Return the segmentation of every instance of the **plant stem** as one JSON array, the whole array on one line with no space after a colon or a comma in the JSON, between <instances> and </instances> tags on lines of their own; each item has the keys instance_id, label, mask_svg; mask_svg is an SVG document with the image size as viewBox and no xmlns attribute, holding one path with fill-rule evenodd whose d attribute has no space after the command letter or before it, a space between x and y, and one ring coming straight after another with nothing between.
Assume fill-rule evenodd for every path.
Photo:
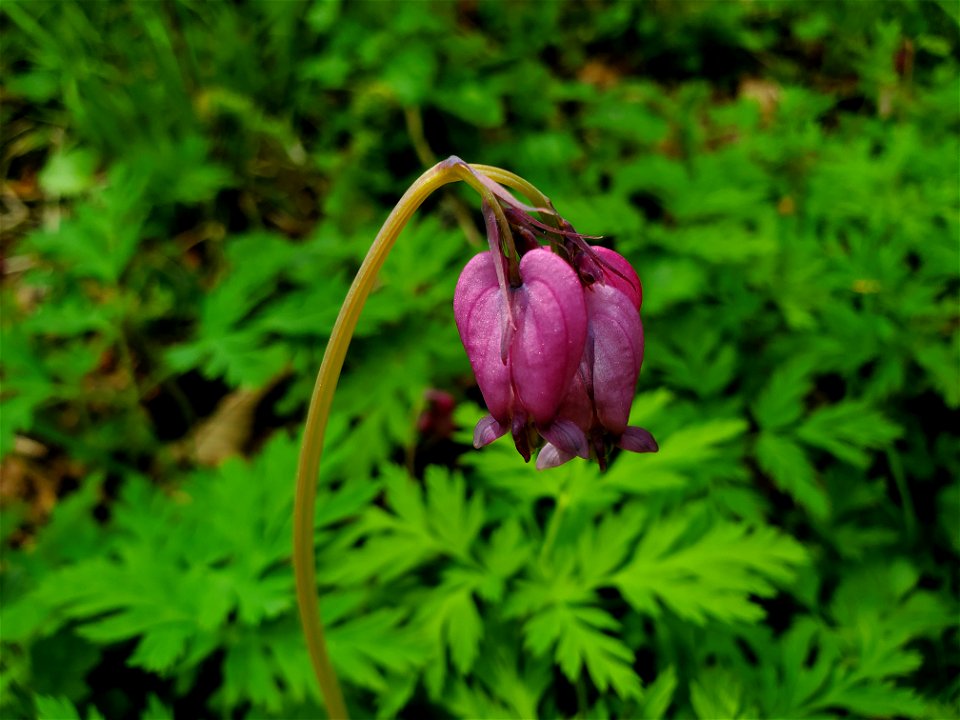
<instances>
[{"instance_id":1,"label":"plant stem","mask_svg":"<svg viewBox=\"0 0 960 720\"><path fill-rule=\"evenodd\" d=\"M576 682L576 691L578 707L577 718L587 718L587 699L585 678L582 671Z\"/></svg>"},{"instance_id":2,"label":"plant stem","mask_svg":"<svg viewBox=\"0 0 960 720\"><path fill-rule=\"evenodd\" d=\"M555 541L562 521L570 502L570 496L566 488L565 482L560 491L557 495L555 508L548 524L547 531L539 556L541 567L545 567L549 560L549 556L552 552Z\"/></svg>"},{"instance_id":3,"label":"plant stem","mask_svg":"<svg viewBox=\"0 0 960 720\"><path fill-rule=\"evenodd\" d=\"M888 463L901 499L905 530L908 541L912 543L916 535L916 517L912 500L900 455L893 452L888 448L886 452Z\"/></svg>"},{"instance_id":4,"label":"plant stem","mask_svg":"<svg viewBox=\"0 0 960 720\"><path fill-rule=\"evenodd\" d=\"M473 164L469 166L475 171L484 175L501 184L519 191L524 195L535 205L539 207L552 208L552 204L548 197L546 196L533 185L516 174L498 167L479 164Z\"/></svg>"},{"instance_id":5,"label":"plant stem","mask_svg":"<svg viewBox=\"0 0 960 720\"><path fill-rule=\"evenodd\" d=\"M313 520L315 513L316 487L325 431L336 387L350 342L364 304L374 284L377 275L395 241L412 215L432 192L446 184L462 179L482 194L490 194L473 175L462 160L451 157L428 170L416 180L399 201L381 228L351 285L334 326L324 355L310 402L298 464L294 510L293 563L298 604L306 642L316 676L330 717L339 720L348 716L342 693L328 654L318 603Z\"/></svg>"}]
</instances>

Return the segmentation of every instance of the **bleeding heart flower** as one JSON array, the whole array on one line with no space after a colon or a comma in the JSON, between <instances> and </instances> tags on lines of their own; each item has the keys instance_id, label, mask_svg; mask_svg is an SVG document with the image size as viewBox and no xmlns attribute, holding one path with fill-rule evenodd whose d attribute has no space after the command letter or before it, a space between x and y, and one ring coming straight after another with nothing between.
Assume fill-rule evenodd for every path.
<instances>
[{"instance_id":1,"label":"bleeding heart flower","mask_svg":"<svg viewBox=\"0 0 960 720\"><path fill-rule=\"evenodd\" d=\"M530 456L530 426L547 439L556 439L587 453L586 438L578 427L570 421L557 422L556 414L582 359L587 332L587 322L583 287L574 269L557 255L544 248L526 251L519 263L519 286L504 288L498 275L496 264L502 260L491 252L480 253L467 264L458 280L454 300L455 318L460 335L490 414L479 422L475 430L474 444L480 448L511 430L518 450L527 460Z\"/></svg>"},{"instance_id":2,"label":"bleeding heart flower","mask_svg":"<svg viewBox=\"0 0 960 720\"><path fill-rule=\"evenodd\" d=\"M625 258L607 248L593 247L590 260L600 268L598 280L584 289L587 318L587 338L578 370L558 411L558 421L571 421L587 436L600 464L604 466L608 445L614 445L636 452L654 452L659 448L648 430L626 426L644 353L643 330L639 312L642 301L642 288L636 273ZM538 455L537 467L541 469L557 466L581 454L578 449L552 440Z\"/></svg>"},{"instance_id":3,"label":"bleeding heart flower","mask_svg":"<svg viewBox=\"0 0 960 720\"><path fill-rule=\"evenodd\" d=\"M586 243L591 237L579 233L546 202L547 207L530 207L519 202L500 185L478 173L473 175L490 192L482 205L490 251L474 256L459 277L454 302L457 326L490 414L476 424L473 444L479 448L511 431L518 452L529 461L532 447L547 441L537 460L537 468L554 467L576 456L587 458L594 454L603 468L612 445L638 452L657 451L656 443L648 431L626 426L643 357L643 330L639 313L642 302L642 284L629 262L614 251Z\"/></svg>"}]
</instances>

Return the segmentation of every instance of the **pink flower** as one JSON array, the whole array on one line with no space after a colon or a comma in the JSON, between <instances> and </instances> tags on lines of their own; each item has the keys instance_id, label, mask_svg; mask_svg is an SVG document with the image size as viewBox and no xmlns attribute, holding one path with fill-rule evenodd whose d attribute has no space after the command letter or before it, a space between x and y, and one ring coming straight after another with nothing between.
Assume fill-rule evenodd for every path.
<instances>
[{"instance_id":1,"label":"pink flower","mask_svg":"<svg viewBox=\"0 0 960 720\"><path fill-rule=\"evenodd\" d=\"M536 463L539 469L557 466L577 456L588 458L593 454L604 468L609 450L615 446L635 452L655 452L658 446L648 431L626 425L645 349L641 319L642 285L628 260L608 248L588 246L587 239L550 208L533 208L523 205L493 181L477 175L491 192L496 205L484 203L483 210L490 250L471 258L458 280L453 304L457 327L490 414L479 421L474 432L474 447L482 447L510 431L519 454L529 461L531 449L546 441ZM548 219L549 223L533 218L533 211Z\"/></svg>"},{"instance_id":2,"label":"pink flower","mask_svg":"<svg viewBox=\"0 0 960 720\"><path fill-rule=\"evenodd\" d=\"M474 437L474 445L480 448L511 430L518 450L527 460L530 456L529 423L544 437L565 437L564 432L577 433L578 429L569 421L556 424L556 414L581 360L587 333L586 313L583 288L576 273L565 261L544 247L527 251L519 263L520 286L506 288L506 299L498 278L495 259L491 252L480 253L467 264L458 281L454 299L454 313L459 332L490 414L478 423ZM586 453L586 441L584 437L574 446Z\"/></svg>"},{"instance_id":3,"label":"pink flower","mask_svg":"<svg viewBox=\"0 0 960 720\"><path fill-rule=\"evenodd\" d=\"M651 434L642 428L628 427L627 423L643 358L644 346L643 330L639 312L642 300L642 288L636 273L625 258L607 248L593 247L594 260L599 260L600 270L598 280L585 288L585 302L587 317L587 338L581 362L557 414L558 419L571 421L586 435L600 463L604 465L608 446L613 445L636 452L655 452L658 448ZM539 454L536 466L541 469L557 466L581 454L575 447L551 442Z\"/></svg>"}]
</instances>

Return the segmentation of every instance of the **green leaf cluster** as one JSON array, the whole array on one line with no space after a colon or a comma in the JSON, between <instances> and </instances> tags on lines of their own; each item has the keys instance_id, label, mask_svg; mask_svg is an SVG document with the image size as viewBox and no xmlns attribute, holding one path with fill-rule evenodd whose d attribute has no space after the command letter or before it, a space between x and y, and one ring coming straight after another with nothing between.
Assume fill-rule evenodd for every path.
<instances>
[{"instance_id":1,"label":"green leaf cluster","mask_svg":"<svg viewBox=\"0 0 960 720\"><path fill-rule=\"evenodd\" d=\"M42 3L11 0L0 5L3 152L0 419L2 554L0 566L0 716L52 718L323 718L296 612L290 558L293 482L299 435L317 368L344 294L382 220L422 169L449 154L513 170L542 188L571 223L627 256L644 280L645 362L630 421L654 432L658 454L615 456L606 474L580 460L543 474L522 463L506 438L478 452L469 447L481 400L452 322L451 300L460 267L483 248L476 195L461 187L444 187L409 225L387 261L352 341L327 433L315 524L319 600L332 656L354 717L939 718L960 717L957 562L960 558L960 163L960 17L953 2L858 2L588 3L292 0L288 2ZM451 394L455 411L431 399L430 389Z\"/></svg>"}]
</instances>

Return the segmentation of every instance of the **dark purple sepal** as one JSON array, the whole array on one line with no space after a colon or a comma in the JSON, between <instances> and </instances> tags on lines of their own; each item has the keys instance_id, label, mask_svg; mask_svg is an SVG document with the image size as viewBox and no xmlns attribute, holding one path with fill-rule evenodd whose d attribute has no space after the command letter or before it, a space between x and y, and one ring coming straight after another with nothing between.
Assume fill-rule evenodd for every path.
<instances>
[{"instance_id":1,"label":"dark purple sepal","mask_svg":"<svg viewBox=\"0 0 960 720\"><path fill-rule=\"evenodd\" d=\"M536 467L538 471L560 466L577 456L576 455L559 449L550 443L547 443L540 451L537 458Z\"/></svg>"},{"instance_id":2,"label":"dark purple sepal","mask_svg":"<svg viewBox=\"0 0 960 720\"><path fill-rule=\"evenodd\" d=\"M587 459L589 458L589 443L583 430L575 423L568 419L558 419L543 427L538 426L538 433L560 451Z\"/></svg>"},{"instance_id":3,"label":"dark purple sepal","mask_svg":"<svg viewBox=\"0 0 960 720\"><path fill-rule=\"evenodd\" d=\"M489 444L503 435L508 431L508 427L502 424L491 415L487 415L478 422L475 428L473 438L473 444L475 448L479 449Z\"/></svg>"},{"instance_id":4,"label":"dark purple sepal","mask_svg":"<svg viewBox=\"0 0 960 720\"><path fill-rule=\"evenodd\" d=\"M658 452L659 447L656 441L650 432L642 428L630 426L624 432L621 436L617 444L622 449L637 453Z\"/></svg>"},{"instance_id":5,"label":"dark purple sepal","mask_svg":"<svg viewBox=\"0 0 960 720\"><path fill-rule=\"evenodd\" d=\"M529 462L531 455L531 450L529 434L526 414L519 412L513 416L511 431L515 446L518 452L523 458L525 462Z\"/></svg>"}]
</instances>

